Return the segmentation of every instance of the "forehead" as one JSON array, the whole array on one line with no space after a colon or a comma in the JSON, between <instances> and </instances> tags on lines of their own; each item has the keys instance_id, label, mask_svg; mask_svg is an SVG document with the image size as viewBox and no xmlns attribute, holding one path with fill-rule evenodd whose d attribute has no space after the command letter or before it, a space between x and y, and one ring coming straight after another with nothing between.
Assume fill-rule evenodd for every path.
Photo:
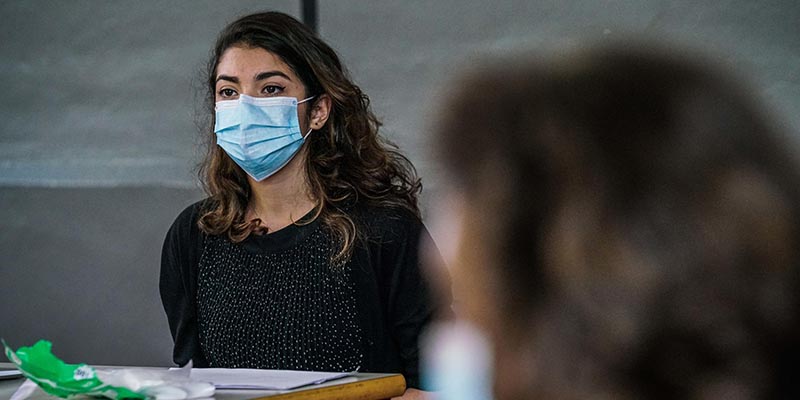
<instances>
[{"instance_id":1,"label":"forehead","mask_svg":"<svg viewBox=\"0 0 800 400\"><path fill-rule=\"evenodd\" d=\"M243 78L250 78L261 72L272 71L279 71L284 73L294 80L296 76L290 67L283 61L281 57L260 47L232 46L223 52L218 64L216 72L217 76L222 75L235 76Z\"/></svg>"}]
</instances>

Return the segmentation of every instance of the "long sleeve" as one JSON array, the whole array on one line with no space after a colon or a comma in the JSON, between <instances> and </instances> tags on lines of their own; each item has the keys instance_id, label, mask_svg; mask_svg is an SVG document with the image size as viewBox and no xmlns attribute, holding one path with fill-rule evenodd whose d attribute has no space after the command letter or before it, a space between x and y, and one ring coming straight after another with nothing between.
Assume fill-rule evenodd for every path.
<instances>
[{"instance_id":1,"label":"long sleeve","mask_svg":"<svg viewBox=\"0 0 800 400\"><path fill-rule=\"evenodd\" d=\"M163 306L166 313L171 333L174 341L173 360L177 365L184 366L190 359L197 368L207 365L199 346L196 306L196 290L195 271L202 243L202 237L195 224L198 204L194 204L183 211L177 218L167 233L162 250L161 268L159 288Z\"/></svg>"},{"instance_id":2,"label":"long sleeve","mask_svg":"<svg viewBox=\"0 0 800 400\"><path fill-rule=\"evenodd\" d=\"M430 281L423 271L420 252L423 243L431 239L428 232L419 219L413 216L407 216L403 224L395 225L384 246L386 262L393 263L388 306L392 336L397 345L408 387L420 388L419 353L419 337L436 315L447 311L438 309L443 306L435 301Z\"/></svg>"}]
</instances>

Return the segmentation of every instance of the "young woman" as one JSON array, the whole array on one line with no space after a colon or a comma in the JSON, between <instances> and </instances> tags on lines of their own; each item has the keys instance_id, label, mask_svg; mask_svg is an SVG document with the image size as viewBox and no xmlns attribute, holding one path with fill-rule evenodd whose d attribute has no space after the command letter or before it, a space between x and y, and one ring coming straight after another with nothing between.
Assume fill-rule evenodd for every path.
<instances>
[{"instance_id":1,"label":"young woman","mask_svg":"<svg viewBox=\"0 0 800 400\"><path fill-rule=\"evenodd\" d=\"M493 66L479 68L453 86L439 131L440 155L454 183L454 197L461 198L460 249L452 266L453 294L461 315L491 342L494 366L477 371L494 371L494 394L496 399L750 399L797 398L800 392L793 366L800 355L800 252L800 177L796 154L750 94L723 72L665 50L627 45L599 47L550 62L541 57L534 60L494 60Z\"/></svg>"},{"instance_id":2,"label":"young woman","mask_svg":"<svg viewBox=\"0 0 800 400\"><path fill-rule=\"evenodd\" d=\"M304 25L285 14L270 12L246 16L230 24L221 32L208 65L208 103L214 129L208 129L208 150L200 172L208 198L183 210L169 230L163 248L160 291L175 344L174 361L181 366L191 360L196 367L232 367L340 371L402 372L410 388L418 387L418 336L436 311L419 268L418 247L430 237L420 220L417 198L421 185L410 162L377 134L380 123L370 110L368 97L352 83L334 51Z\"/></svg>"}]
</instances>

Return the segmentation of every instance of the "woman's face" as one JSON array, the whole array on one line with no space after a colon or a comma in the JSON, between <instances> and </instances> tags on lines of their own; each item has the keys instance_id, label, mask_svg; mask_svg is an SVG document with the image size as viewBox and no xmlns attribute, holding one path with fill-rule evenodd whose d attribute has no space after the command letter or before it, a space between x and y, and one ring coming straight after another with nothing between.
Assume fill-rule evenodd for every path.
<instances>
[{"instance_id":1,"label":"woman's face","mask_svg":"<svg viewBox=\"0 0 800 400\"><path fill-rule=\"evenodd\" d=\"M253 97L295 97L299 101L305 99L306 95L304 86L300 79L280 57L268 51L258 47L234 46L224 51L217 66L215 81L215 102L236 99L243 94ZM298 104L300 128L304 133L307 129L307 121L300 116L306 115L306 108L311 102Z\"/></svg>"}]
</instances>

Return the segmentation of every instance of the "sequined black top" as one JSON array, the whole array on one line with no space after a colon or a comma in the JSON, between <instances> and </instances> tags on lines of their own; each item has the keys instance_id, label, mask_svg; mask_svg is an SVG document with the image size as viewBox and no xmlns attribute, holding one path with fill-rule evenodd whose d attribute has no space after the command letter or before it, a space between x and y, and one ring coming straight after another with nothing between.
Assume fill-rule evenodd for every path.
<instances>
[{"instance_id":1,"label":"sequined black top","mask_svg":"<svg viewBox=\"0 0 800 400\"><path fill-rule=\"evenodd\" d=\"M267 235L252 235L242 243L233 243L225 237L204 235L196 226L200 202L183 210L170 229L163 246L160 290L175 345L172 359L180 366L192 360L195 367L258 368L336 371L403 372L409 387L419 387L418 358L418 337L436 311L427 285L420 272L418 255L421 238L429 236L419 218L405 211L357 207L350 213L367 239L358 243L350 260L342 265L330 265L330 255L338 248L332 234L318 221L288 227Z\"/></svg>"}]
</instances>

